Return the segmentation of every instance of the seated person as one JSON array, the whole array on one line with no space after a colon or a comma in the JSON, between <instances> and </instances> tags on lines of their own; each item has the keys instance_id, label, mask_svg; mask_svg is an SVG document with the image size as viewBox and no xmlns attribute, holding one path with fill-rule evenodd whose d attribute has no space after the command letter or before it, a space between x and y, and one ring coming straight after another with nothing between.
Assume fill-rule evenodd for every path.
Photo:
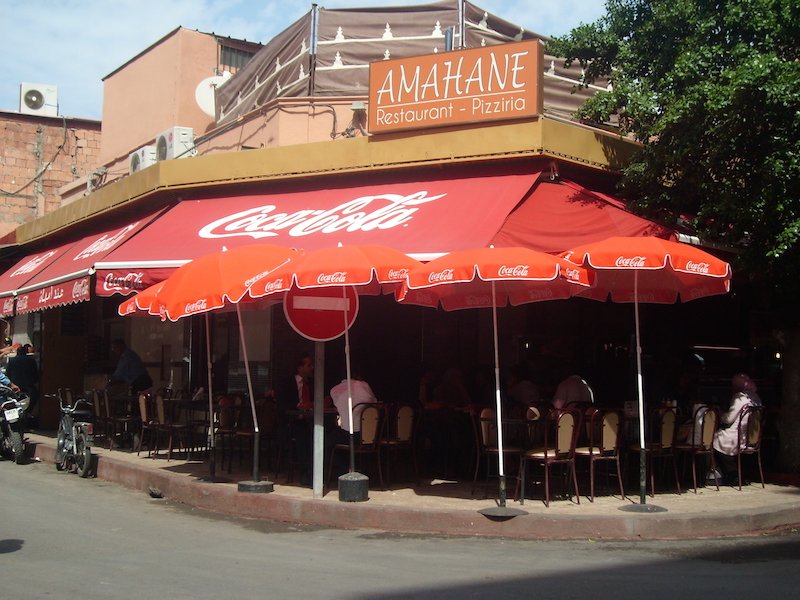
<instances>
[{"instance_id":1,"label":"seated person","mask_svg":"<svg viewBox=\"0 0 800 600\"><path fill-rule=\"evenodd\" d=\"M352 398L353 433L358 441L360 438L361 416L366 404L379 402L368 383L359 374L352 374L349 387ZM334 435L337 438L334 443L349 443L350 425L350 415L348 399L348 379L343 379L340 383L333 387L330 392L331 399L339 414L339 424Z\"/></svg>"},{"instance_id":2,"label":"seated person","mask_svg":"<svg viewBox=\"0 0 800 600\"><path fill-rule=\"evenodd\" d=\"M351 378L348 393L348 380L344 379L330 390L331 399L338 412L338 427L333 428L333 431L326 431L325 442L325 455L329 456L333 447L338 444L350 444L350 414L349 397L352 397L352 414L353 444L358 445L361 440L361 416L366 405L379 402L368 383L359 374L353 374ZM348 468L348 461L343 452L334 454L333 472L337 475L346 472Z\"/></svg>"},{"instance_id":3,"label":"seated person","mask_svg":"<svg viewBox=\"0 0 800 600\"><path fill-rule=\"evenodd\" d=\"M513 405L526 408L536 404L541 401L541 395L538 386L533 383L527 373L526 368L522 365L515 365L510 371L506 389L507 395Z\"/></svg>"},{"instance_id":4,"label":"seated person","mask_svg":"<svg viewBox=\"0 0 800 600\"><path fill-rule=\"evenodd\" d=\"M594 403L593 391L587 382L578 375L570 375L559 383L553 398L553 408L560 409L570 407L574 405L580 405L585 408Z\"/></svg>"},{"instance_id":5,"label":"seated person","mask_svg":"<svg viewBox=\"0 0 800 600\"><path fill-rule=\"evenodd\" d=\"M733 394L729 409L721 416L720 427L714 436L713 447L716 453L715 457L720 468L722 476L722 483L726 485L736 485L738 476L738 470L734 457L738 455L741 449L738 445L738 430L737 423L739 415L742 409L749 405L761 406L761 401L757 393L757 387L754 381L746 374L737 374L732 379ZM746 428L746 423L742 423L743 428Z\"/></svg>"},{"instance_id":6,"label":"seated person","mask_svg":"<svg viewBox=\"0 0 800 600\"><path fill-rule=\"evenodd\" d=\"M433 402L428 405L433 408L465 408L470 405L471 399L465 383L462 371L458 368L454 367L446 370L443 374L440 383L433 389Z\"/></svg>"}]
</instances>

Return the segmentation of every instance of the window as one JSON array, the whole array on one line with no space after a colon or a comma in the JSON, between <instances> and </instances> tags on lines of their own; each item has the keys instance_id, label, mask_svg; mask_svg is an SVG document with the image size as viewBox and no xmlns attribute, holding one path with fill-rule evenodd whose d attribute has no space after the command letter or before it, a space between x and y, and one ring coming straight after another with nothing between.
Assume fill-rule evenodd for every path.
<instances>
[{"instance_id":1,"label":"window","mask_svg":"<svg viewBox=\"0 0 800 600\"><path fill-rule=\"evenodd\" d=\"M236 48L225 46L221 46L220 61L222 69L232 72L236 72L246 64L255 53Z\"/></svg>"}]
</instances>

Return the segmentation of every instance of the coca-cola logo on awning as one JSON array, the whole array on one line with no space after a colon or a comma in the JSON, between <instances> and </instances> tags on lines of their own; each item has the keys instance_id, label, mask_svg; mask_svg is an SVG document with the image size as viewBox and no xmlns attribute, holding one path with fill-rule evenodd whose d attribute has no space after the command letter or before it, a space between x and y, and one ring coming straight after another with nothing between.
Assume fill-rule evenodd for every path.
<instances>
[{"instance_id":1,"label":"coca-cola logo on awning","mask_svg":"<svg viewBox=\"0 0 800 600\"><path fill-rule=\"evenodd\" d=\"M83 278L73 283L72 294L72 299L79 299L88 298L90 294L89 279L87 278Z\"/></svg>"},{"instance_id":2,"label":"coca-cola logo on awning","mask_svg":"<svg viewBox=\"0 0 800 600\"><path fill-rule=\"evenodd\" d=\"M8 297L3 301L3 305L2 310L3 314L9 314L13 312L13 308L14 298L12 297Z\"/></svg>"},{"instance_id":3,"label":"coca-cola logo on awning","mask_svg":"<svg viewBox=\"0 0 800 600\"><path fill-rule=\"evenodd\" d=\"M303 209L291 213L279 212L277 206L272 204L255 207L220 218L202 227L197 234L201 237L209 239L239 236L249 236L255 239L277 236L284 229L290 237L300 237L317 233L326 234L390 229L408 223L421 206L441 198L447 194L428 196L428 191L419 191L408 195L389 193L362 197L347 201L331 209Z\"/></svg>"},{"instance_id":4,"label":"coca-cola logo on awning","mask_svg":"<svg viewBox=\"0 0 800 600\"><path fill-rule=\"evenodd\" d=\"M55 254L55 251L49 251L40 255L34 256L16 269L9 277L13 277L30 273L37 269Z\"/></svg>"},{"instance_id":5,"label":"coca-cola logo on awning","mask_svg":"<svg viewBox=\"0 0 800 600\"><path fill-rule=\"evenodd\" d=\"M125 292L133 290L136 291L144 289L146 287L143 281L144 272L130 272L123 275L108 273L103 280L103 290L110 292Z\"/></svg>"},{"instance_id":6,"label":"coca-cola logo on awning","mask_svg":"<svg viewBox=\"0 0 800 600\"><path fill-rule=\"evenodd\" d=\"M109 250L113 248L124 239L126 235L135 229L139 222L136 222L125 227L115 234L111 236L104 235L82 250L72 260L77 261L82 259L89 258L101 252Z\"/></svg>"}]
</instances>

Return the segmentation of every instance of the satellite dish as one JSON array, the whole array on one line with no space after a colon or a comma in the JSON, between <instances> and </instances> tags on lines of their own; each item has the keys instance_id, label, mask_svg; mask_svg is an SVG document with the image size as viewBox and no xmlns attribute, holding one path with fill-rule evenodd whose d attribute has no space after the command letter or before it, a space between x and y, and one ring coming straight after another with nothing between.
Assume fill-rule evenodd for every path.
<instances>
[{"instance_id":1,"label":"satellite dish","mask_svg":"<svg viewBox=\"0 0 800 600\"><path fill-rule=\"evenodd\" d=\"M215 117L215 90L231 77L230 71L225 71L220 75L212 76L202 80L195 89L195 100L202 111L210 117Z\"/></svg>"},{"instance_id":2,"label":"satellite dish","mask_svg":"<svg viewBox=\"0 0 800 600\"><path fill-rule=\"evenodd\" d=\"M141 160L138 154L132 154L130 165L130 173L138 172L141 168Z\"/></svg>"},{"instance_id":3,"label":"satellite dish","mask_svg":"<svg viewBox=\"0 0 800 600\"><path fill-rule=\"evenodd\" d=\"M29 89L24 95L24 102L27 107L33 110L37 110L41 109L44 105L45 99L43 94L39 90L35 89Z\"/></svg>"}]
</instances>

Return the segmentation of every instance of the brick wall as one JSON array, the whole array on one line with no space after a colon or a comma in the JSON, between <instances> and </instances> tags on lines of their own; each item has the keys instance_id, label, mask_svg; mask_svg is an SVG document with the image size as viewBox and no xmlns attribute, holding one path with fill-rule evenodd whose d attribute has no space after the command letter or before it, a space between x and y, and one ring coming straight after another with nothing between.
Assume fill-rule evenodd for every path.
<instances>
[{"instance_id":1,"label":"brick wall","mask_svg":"<svg viewBox=\"0 0 800 600\"><path fill-rule=\"evenodd\" d=\"M86 175L99 166L100 122L90 120L32 116L11 112L0 112L0 208L0 236L7 234L21 224L62 206L58 191L63 185Z\"/></svg>"}]
</instances>

